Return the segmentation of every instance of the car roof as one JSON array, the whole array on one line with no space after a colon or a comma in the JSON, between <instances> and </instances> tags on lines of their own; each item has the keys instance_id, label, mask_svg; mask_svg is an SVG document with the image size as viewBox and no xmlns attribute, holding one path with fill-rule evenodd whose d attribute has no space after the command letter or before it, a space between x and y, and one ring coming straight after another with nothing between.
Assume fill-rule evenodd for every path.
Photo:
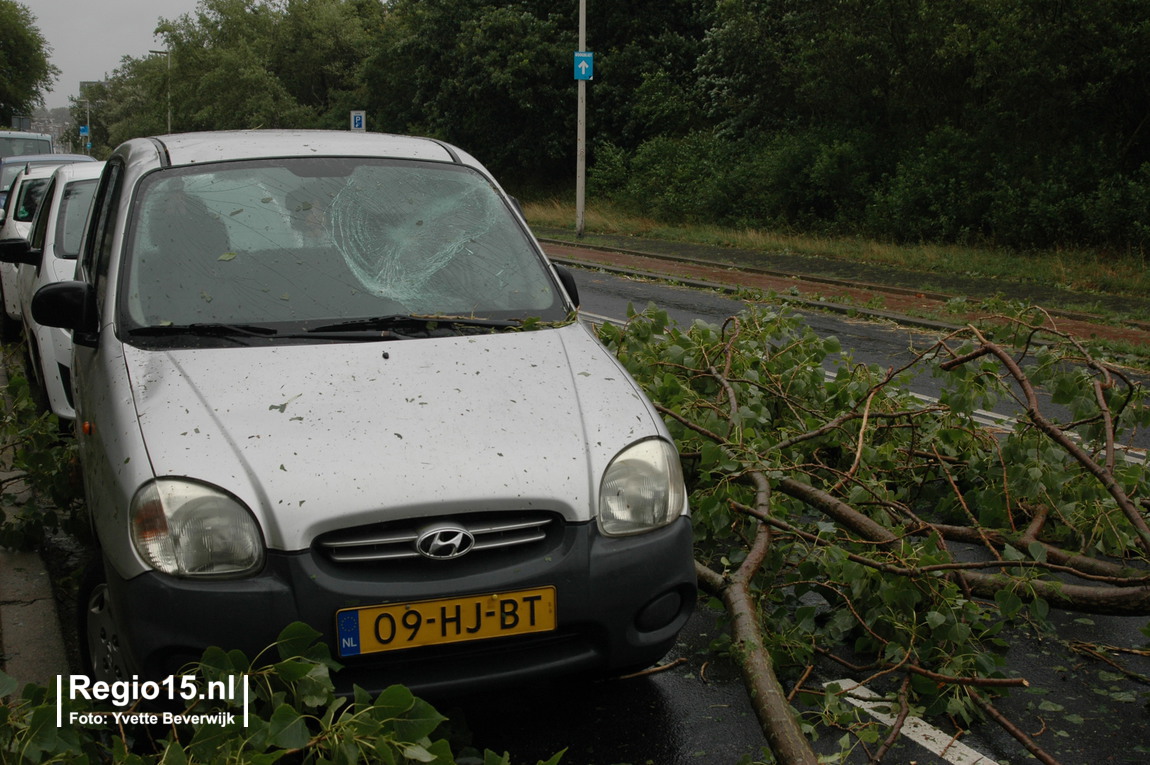
<instances>
[{"instance_id":1,"label":"car roof","mask_svg":"<svg viewBox=\"0 0 1150 765\"><path fill-rule=\"evenodd\" d=\"M428 160L466 164L478 167L479 163L463 151L435 139L377 133L323 130L248 130L175 134L131 141L129 145L149 140L164 156L163 165L184 165L208 162L265 158L311 156L362 156Z\"/></svg>"},{"instance_id":2,"label":"car roof","mask_svg":"<svg viewBox=\"0 0 1150 765\"><path fill-rule=\"evenodd\" d=\"M83 162L66 164L53 168L54 175L61 181L82 180L98 178L100 175L106 163L102 161L95 162Z\"/></svg>"},{"instance_id":3,"label":"car roof","mask_svg":"<svg viewBox=\"0 0 1150 765\"><path fill-rule=\"evenodd\" d=\"M50 177L58 169L56 166L38 165L32 165L20 171L15 177L14 182L25 180L31 178L37 178Z\"/></svg>"},{"instance_id":4,"label":"car roof","mask_svg":"<svg viewBox=\"0 0 1150 765\"><path fill-rule=\"evenodd\" d=\"M44 164L53 163L92 162L97 161L92 157L87 155L73 154L37 154L33 155L17 155L1 158L0 163L7 164Z\"/></svg>"}]
</instances>

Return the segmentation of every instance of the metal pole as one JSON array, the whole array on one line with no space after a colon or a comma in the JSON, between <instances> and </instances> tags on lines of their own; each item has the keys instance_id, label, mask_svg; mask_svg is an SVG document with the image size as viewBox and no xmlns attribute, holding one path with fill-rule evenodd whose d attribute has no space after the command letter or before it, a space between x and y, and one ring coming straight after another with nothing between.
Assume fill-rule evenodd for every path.
<instances>
[{"instance_id":1,"label":"metal pole","mask_svg":"<svg viewBox=\"0 0 1150 765\"><path fill-rule=\"evenodd\" d=\"M171 135L172 129L171 89L172 80L171 75L171 53L170 49L166 51L167 65L167 133Z\"/></svg>"},{"instance_id":2,"label":"metal pole","mask_svg":"<svg viewBox=\"0 0 1150 765\"><path fill-rule=\"evenodd\" d=\"M586 147L586 80L580 79L577 84L578 88L577 137L576 219L576 237L582 237L584 233L585 203ZM585 51L587 46L586 35L586 0L579 0L579 51Z\"/></svg>"}]
</instances>

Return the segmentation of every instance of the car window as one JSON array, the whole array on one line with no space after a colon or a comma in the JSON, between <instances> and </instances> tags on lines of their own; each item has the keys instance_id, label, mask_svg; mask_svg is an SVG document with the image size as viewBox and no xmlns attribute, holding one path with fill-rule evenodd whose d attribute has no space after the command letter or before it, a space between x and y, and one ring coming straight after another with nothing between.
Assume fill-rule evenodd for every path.
<instances>
[{"instance_id":1,"label":"car window","mask_svg":"<svg viewBox=\"0 0 1150 765\"><path fill-rule=\"evenodd\" d=\"M90 230L90 236L80 262L84 276L96 287L97 306L102 306L106 293L106 278L113 250L114 225L120 204L123 168L121 163L112 161L106 167L100 179L93 205L91 218L88 223Z\"/></svg>"},{"instance_id":2,"label":"car window","mask_svg":"<svg viewBox=\"0 0 1150 765\"><path fill-rule=\"evenodd\" d=\"M7 191L11 188L12 183L21 170L25 169L26 163L16 163L12 164L5 164L0 167L0 190Z\"/></svg>"},{"instance_id":3,"label":"car window","mask_svg":"<svg viewBox=\"0 0 1150 765\"><path fill-rule=\"evenodd\" d=\"M25 180L20 186L11 208L11 213L15 221L24 222L31 222L42 200L49 178L31 178Z\"/></svg>"},{"instance_id":4,"label":"car window","mask_svg":"<svg viewBox=\"0 0 1150 765\"><path fill-rule=\"evenodd\" d=\"M498 318L564 318L565 310L540 255L499 194L483 176L467 168L441 163L350 159L308 158L199 166L156 172L142 181L133 208L122 302L130 325L145 326L207 322L304 322L410 313Z\"/></svg>"},{"instance_id":5,"label":"car window","mask_svg":"<svg viewBox=\"0 0 1150 765\"><path fill-rule=\"evenodd\" d=\"M69 182L63 190L56 219L56 228L54 232L53 253L57 258L74 259L78 257L85 225L97 184L97 179L87 179Z\"/></svg>"},{"instance_id":6,"label":"car window","mask_svg":"<svg viewBox=\"0 0 1150 765\"><path fill-rule=\"evenodd\" d=\"M45 153L52 153L51 139L36 137L19 137L7 136L0 134L0 157L5 157Z\"/></svg>"},{"instance_id":7,"label":"car window","mask_svg":"<svg viewBox=\"0 0 1150 765\"><path fill-rule=\"evenodd\" d=\"M41 205L41 210L34 220L32 230L29 236L29 242L32 249L39 250L43 249L46 237L47 223L49 216L50 203L55 193L56 183L55 179L51 179L44 192L44 199L49 203Z\"/></svg>"}]
</instances>

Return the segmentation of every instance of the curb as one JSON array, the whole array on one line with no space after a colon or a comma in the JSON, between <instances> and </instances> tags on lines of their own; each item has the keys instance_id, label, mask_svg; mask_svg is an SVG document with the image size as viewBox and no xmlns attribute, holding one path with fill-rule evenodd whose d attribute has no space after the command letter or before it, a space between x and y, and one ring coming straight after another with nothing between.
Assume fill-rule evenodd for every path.
<instances>
[{"instance_id":1,"label":"curb","mask_svg":"<svg viewBox=\"0 0 1150 765\"><path fill-rule=\"evenodd\" d=\"M541 233L536 238L543 245L553 245L632 256L672 263L695 264L729 269L733 271L783 278L792 278L799 275L793 271L764 268L737 262L733 259L715 259L683 256L650 249L639 249L570 240ZM874 292L902 295L914 295L944 302L958 295L873 282L857 281L820 275L801 275L801 279L806 282L842 287L862 288ZM1052 317L1085 322L1106 321L1097 315L1081 311L1062 309L1045 309ZM1122 325L1145 331L1150 331L1150 321L1128 318L1117 320ZM894 319L896 314L871 311L881 318ZM728 255L736 254L738 250L716 249ZM816 303L811 304L829 308L827 303ZM661 273L660 278L673 278ZM941 327L949 326L936 321Z\"/></svg>"},{"instance_id":2,"label":"curb","mask_svg":"<svg viewBox=\"0 0 1150 765\"><path fill-rule=\"evenodd\" d=\"M778 295L780 299L789 304L854 316L862 316L877 320L890 321L904 326L943 332L953 332L960 327L939 321L872 309L859 306L782 295ZM548 259L555 263L620 274L639 276L694 287L718 291L731 295L738 293L743 288L737 285L700 280L687 277L632 268L622 267L555 254L547 253ZM636 252L623 253L649 257ZM565 243L551 242L570 247ZM614 252L622 252L618 250L604 250Z\"/></svg>"}]
</instances>

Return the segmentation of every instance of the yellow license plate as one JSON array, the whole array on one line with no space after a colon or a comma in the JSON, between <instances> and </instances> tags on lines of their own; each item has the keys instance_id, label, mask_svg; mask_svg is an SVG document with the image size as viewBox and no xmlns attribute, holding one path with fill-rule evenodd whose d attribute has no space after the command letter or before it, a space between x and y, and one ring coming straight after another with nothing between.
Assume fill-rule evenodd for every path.
<instances>
[{"instance_id":1,"label":"yellow license plate","mask_svg":"<svg viewBox=\"0 0 1150 765\"><path fill-rule=\"evenodd\" d=\"M556 591L553 586L511 592L438 599L407 603L343 609L336 614L339 655L344 657L424 646L450 644L506 636L552 631L556 629Z\"/></svg>"}]
</instances>

